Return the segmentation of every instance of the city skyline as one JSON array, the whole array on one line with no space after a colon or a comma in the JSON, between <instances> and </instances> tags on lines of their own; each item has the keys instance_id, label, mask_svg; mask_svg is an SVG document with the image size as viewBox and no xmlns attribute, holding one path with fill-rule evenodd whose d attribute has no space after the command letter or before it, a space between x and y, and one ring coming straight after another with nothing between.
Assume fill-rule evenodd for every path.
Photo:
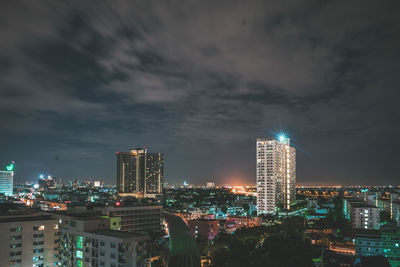
<instances>
[{"instance_id":1,"label":"city skyline","mask_svg":"<svg viewBox=\"0 0 400 267\"><path fill-rule=\"evenodd\" d=\"M400 21L398 1L347 0L253 0L183 1L179 0L83 1L0 1L0 266L31 267L277 267L400 267L400 174L398 166L400 145L400 75Z\"/></svg>"},{"instance_id":2,"label":"city skyline","mask_svg":"<svg viewBox=\"0 0 400 267\"><path fill-rule=\"evenodd\" d=\"M221 181L221 178L209 176L199 177L184 177L171 182L163 176L162 180L169 185L175 185L187 183L192 185L199 186L205 185L208 182L212 182L219 186L257 186L257 174L252 181L245 181L245 179L238 179L239 176L231 176L232 179L224 180ZM54 177L57 179L67 179L64 181L72 181L76 180L81 181L93 181L98 180L107 184L118 186L118 175L107 179L103 177L93 176L84 177L76 176L67 177L55 175L50 172L38 172L36 177L31 177L24 180L12 178L17 183L22 183L29 182L36 183L40 178L47 177ZM341 182L343 183L337 182L316 180L310 182L306 180L304 181L296 182L296 187L307 186L380 186L400 186L398 183L382 183L382 181L370 183L361 182L359 183L353 183L353 181ZM269 135L271 140L276 139L278 142L280 138L284 138L290 140L287 131L282 131L274 132ZM14 169L15 167L15 160L10 160L8 161L4 161L4 172L11 163ZM148 150L149 145L143 145L143 149ZM254 160L255 163L254 170L257 170L257 160ZM124 153L130 153L128 152L115 152L115 154ZM113 167L118 169L118 163ZM129 150L139 150L139 148L133 149ZM253 146L255 151L257 146ZM255 138L258 140L261 138ZM199 179L199 182L195 181ZM154 153L158 155L159 153Z\"/></svg>"},{"instance_id":3,"label":"city skyline","mask_svg":"<svg viewBox=\"0 0 400 267\"><path fill-rule=\"evenodd\" d=\"M173 5L158 2L96 3L95 8L91 2L41 3L26 1L1 2L0 7L0 121L0 164L16 161L15 182L33 179L42 172L66 179L84 177L103 180L109 183L115 181L115 152L130 147L148 146L150 150L165 154L165 180L173 184L188 179L197 184L205 183L209 177L215 177L217 183L253 183L256 175L253 139L286 130L297 150L298 183L349 184L393 184L398 181L397 152L400 148L397 69L400 43L397 32L400 22L394 5L367 1L287 1L282 2L260 1L249 3L219 1L215 3L195 2Z\"/></svg>"}]
</instances>

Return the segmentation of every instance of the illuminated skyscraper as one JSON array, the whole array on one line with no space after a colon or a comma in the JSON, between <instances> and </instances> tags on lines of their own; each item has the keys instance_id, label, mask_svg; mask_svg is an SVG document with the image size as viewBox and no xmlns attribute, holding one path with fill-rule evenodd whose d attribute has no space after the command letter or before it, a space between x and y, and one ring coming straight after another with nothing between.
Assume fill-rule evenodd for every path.
<instances>
[{"instance_id":1,"label":"illuminated skyscraper","mask_svg":"<svg viewBox=\"0 0 400 267\"><path fill-rule=\"evenodd\" d=\"M295 148L290 145L290 139L283 135L279 135L278 139L258 138L257 141L257 207L258 214L268 213L272 213L279 209L290 209L290 206L295 200L296 168L296 153Z\"/></svg>"},{"instance_id":2,"label":"illuminated skyscraper","mask_svg":"<svg viewBox=\"0 0 400 267\"><path fill-rule=\"evenodd\" d=\"M148 153L146 148L138 148L136 149L131 149L130 152L117 152L117 183L118 193L122 196L134 195L135 196L154 197L155 195L162 194L163 178L163 171L164 161L162 153Z\"/></svg>"},{"instance_id":3,"label":"illuminated skyscraper","mask_svg":"<svg viewBox=\"0 0 400 267\"><path fill-rule=\"evenodd\" d=\"M14 162L12 162L12 163L6 166L6 170L2 171L0 171L0 194L3 194L7 196L12 196L13 192L13 186L14 166Z\"/></svg>"}]
</instances>

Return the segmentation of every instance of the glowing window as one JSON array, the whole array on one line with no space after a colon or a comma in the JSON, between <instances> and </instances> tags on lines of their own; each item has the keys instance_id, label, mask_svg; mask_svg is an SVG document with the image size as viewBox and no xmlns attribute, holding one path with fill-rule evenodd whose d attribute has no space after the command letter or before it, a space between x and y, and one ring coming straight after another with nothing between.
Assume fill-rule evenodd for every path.
<instances>
[{"instance_id":1,"label":"glowing window","mask_svg":"<svg viewBox=\"0 0 400 267\"><path fill-rule=\"evenodd\" d=\"M79 258L83 258L83 252L79 250L77 250L76 253L76 257Z\"/></svg>"},{"instance_id":2,"label":"glowing window","mask_svg":"<svg viewBox=\"0 0 400 267\"><path fill-rule=\"evenodd\" d=\"M77 242L76 246L78 249L82 249L83 247L83 236L77 236Z\"/></svg>"}]
</instances>

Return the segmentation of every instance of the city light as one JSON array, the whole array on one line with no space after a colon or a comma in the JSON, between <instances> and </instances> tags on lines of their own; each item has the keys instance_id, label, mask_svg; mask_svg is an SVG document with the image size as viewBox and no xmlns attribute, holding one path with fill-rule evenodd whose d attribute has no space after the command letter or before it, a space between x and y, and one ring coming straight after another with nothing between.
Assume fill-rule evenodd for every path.
<instances>
[{"instance_id":1,"label":"city light","mask_svg":"<svg viewBox=\"0 0 400 267\"><path fill-rule=\"evenodd\" d=\"M277 134L277 138L279 142L283 143L287 138L287 134L283 132L281 132Z\"/></svg>"}]
</instances>

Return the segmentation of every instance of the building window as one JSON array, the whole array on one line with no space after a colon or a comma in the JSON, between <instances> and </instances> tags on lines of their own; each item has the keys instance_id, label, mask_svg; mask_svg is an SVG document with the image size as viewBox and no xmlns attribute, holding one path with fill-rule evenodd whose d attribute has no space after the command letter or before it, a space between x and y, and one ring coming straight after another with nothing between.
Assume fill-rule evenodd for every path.
<instances>
[{"instance_id":1,"label":"building window","mask_svg":"<svg viewBox=\"0 0 400 267\"><path fill-rule=\"evenodd\" d=\"M34 249L33 252L34 254L43 253L44 249L42 248L40 249Z\"/></svg>"},{"instance_id":2,"label":"building window","mask_svg":"<svg viewBox=\"0 0 400 267\"><path fill-rule=\"evenodd\" d=\"M22 252L21 251L17 251L15 252L10 252L10 256L12 257L13 256L18 256L22 255Z\"/></svg>"},{"instance_id":3,"label":"building window","mask_svg":"<svg viewBox=\"0 0 400 267\"><path fill-rule=\"evenodd\" d=\"M23 237L20 235L16 236L12 236L11 235L10 240L19 240Z\"/></svg>"},{"instance_id":4,"label":"building window","mask_svg":"<svg viewBox=\"0 0 400 267\"><path fill-rule=\"evenodd\" d=\"M10 244L10 248L16 248L21 247L21 243L18 243L14 244Z\"/></svg>"},{"instance_id":5,"label":"building window","mask_svg":"<svg viewBox=\"0 0 400 267\"><path fill-rule=\"evenodd\" d=\"M79 250L76 250L76 257L82 259L83 257L83 252Z\"/></svg>"},{"instance_id":6,"label":"building window","mask_svg":"<svg viewBox=\"0 0 400 267\"><path fill-rule=\"evenodd\" d=\"M44 231L45 230L45 226L43 225L39 225L41 226L35 226L34 225L33 230L37 231L36 230L40 231Z\"/></svg>"},{"instance_id":7,"label":"building window","mask_svg":"<svg viewBox=\"0 0 400 267\"><path fill-rule=\"evenodd\" d=\"M82 249L83 247L83 236L77 236L77 241L76 246L78 249Z\"/></svg>"},{"instance_id":8,"label":"building window","mask_svg":"<svg viewBox=\"0 0 400 267\"><path fill-rule=\"evenodd\" d=\"M42 245L44 244L44 241L34 241L33 244L33 246Z\"/></svg>"},{"instance_id":9,"label":"building window","mask_svg":"<svg viewBox=\"0 0 400 267\"><path fill-rule=\"evenodd\" d=\"M10 228L10 232L21 232L22 231L22 227L19 227L15 228Z\"/></svg>"}]
</instances>

